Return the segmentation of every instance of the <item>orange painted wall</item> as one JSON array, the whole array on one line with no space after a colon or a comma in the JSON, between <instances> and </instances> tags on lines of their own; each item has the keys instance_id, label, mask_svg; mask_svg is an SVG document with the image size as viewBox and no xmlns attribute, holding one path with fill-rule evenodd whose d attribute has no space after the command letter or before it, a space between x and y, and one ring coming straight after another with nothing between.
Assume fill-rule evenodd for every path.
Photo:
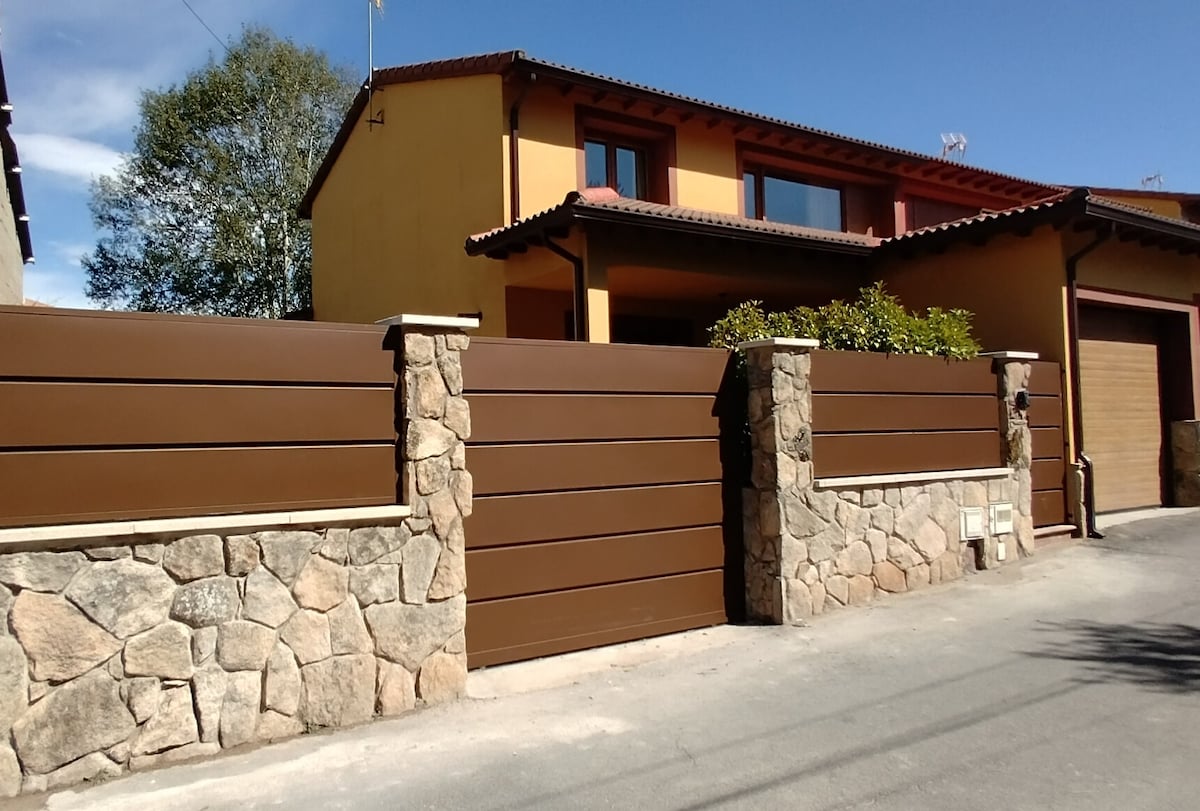
<instances>
[{"instance_id":1,"label":"orange painted wall","mask_svg":"<svg viewBox=\"0 0 1200 811\"><path fill-rule=\"evenodd\" d=\"M1174 252L1139 246L1131 242L1109 241L1084 258L1078 266L1079 285L1104 289L1190 302L1200 291L1200 256L1182 256ZM1070 244L1079 245L1084 237L1072 235Z\"/></svg>"},{"instance_id":2,"label":"orange painted wall","mask_svg":"<svg viewBox=\"0 0 1200 811\"><path fill-rule=\"evenodd\" d=\"M1067 362L1066 291L1062 247L1058 232L1045 226L1028 237L1005 236L995 238L982 247L963 245L949 248L942 254L887 260L875 274L910 310L932 306L964 308L974 313L974 332L986 350L1037 351L1044 360Z\"/></svg>"}]
</instances>

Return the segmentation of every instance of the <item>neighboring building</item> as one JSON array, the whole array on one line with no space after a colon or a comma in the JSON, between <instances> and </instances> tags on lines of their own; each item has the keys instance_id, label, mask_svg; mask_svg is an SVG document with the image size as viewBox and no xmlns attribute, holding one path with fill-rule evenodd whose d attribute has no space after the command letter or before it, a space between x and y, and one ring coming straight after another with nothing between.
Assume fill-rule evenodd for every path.
<instances>
[{"instance_id":1,"label":"neighboring building","mask_svg":"<svg viewBox=\"0 0 1200 811\"><path fill-rule=\"evenodd\" d=\"M1096 464L1096 503L1101 511L1171 502L1169 422L1194 419L1200 398L1198 299L1200 292L1200 196L1118 190L1066 189L846 137L506 52L376 71L372 103L360 92L301 207L313 221L313 301L319 320L373 321L401 312L482 313L482 335L674 344L704 343L706 327L733 304L752 297L778 307L824 303L880 278L910 307L962 307L975 312L976 333L987 349L1031 350L1064 366L1064 427L1038 435L1080 460L1084 445ZM1069 510L1078 522L1081 510L1073 498Z\"/></svg>"},{"instance_id":2,"label":"neighboring building","mask_svg":"<svg viewBox=\"0 0 1200 811\"><path fill-rule=\"evenodd\" d=\"M1200 224L1200 194L1195 194L1143 189L1126 189L1091 187L1093 192L1106 198L1132 206L1146 209L1158 215Z\"/></svg>"},{"instance_id":3,"label":"neighboring building","mask_svg":"<svg viewBox=\"0 0 1200 811\"><path fill-rule=\"evenodd\" d=\"M0 304L22 304L24 300L23 293L23 265L34 261L32 247L21 179L21 171L15 143L10 133L12 105L9 101L2 60L0 62L0 154L2 154L4 179L7 193L0 195Z\"/></svg>"}]
</instances>

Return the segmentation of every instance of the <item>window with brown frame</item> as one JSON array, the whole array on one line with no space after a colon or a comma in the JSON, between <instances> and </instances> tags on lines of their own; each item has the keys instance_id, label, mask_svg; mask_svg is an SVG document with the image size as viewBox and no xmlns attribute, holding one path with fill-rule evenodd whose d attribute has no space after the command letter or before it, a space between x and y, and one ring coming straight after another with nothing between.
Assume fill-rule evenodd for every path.
<instances>
[{"instance_id":1,"label":"window with brown frame","mask_svg":"<svg viewBox=\"0 0 1200 811\"><path fill-rule=\"evenodd\" d=\"M845 231L845 211L843 189L838 186L812 182L759 166L746 167L743 175L745 217L834 231Z\"/></svg>"},{"instance_id":2,"label":"window with brown frame","mask_svg":"<svg viewBox=\"0 0 1200 811\"><path fill-rule=\"evenodd\" d=\"M625 197L666 204L674 203L673 170L675 159L675 130L666 123L650 121L605 110L576 107L576 143L578 151L578 180L581 188L611 187Z\"/></svg>"},{"instance_id":3,"label":"window with brown frame","mask_svg":"<svg viewBox=\"0 0 1200 811\"><path fill-rule=\"evenodd\" d=\"M593 135L584 139L585 184L588 188L607 187L614 189L620 196L642 200L649 200L648 167L648 150L645 146L626 139L607 138L601 135Z\"/></svg>"}]
</instances>

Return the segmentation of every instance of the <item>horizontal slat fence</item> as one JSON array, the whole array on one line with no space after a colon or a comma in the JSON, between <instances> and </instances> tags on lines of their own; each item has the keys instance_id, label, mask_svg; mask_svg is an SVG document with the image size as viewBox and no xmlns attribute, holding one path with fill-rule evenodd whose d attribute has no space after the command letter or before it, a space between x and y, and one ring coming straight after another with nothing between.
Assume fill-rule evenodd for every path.
<instances>
[{"instance_id":1,"label":"horizontal slat fence","mask_svg":"<svg viewBox=\"0 0 1200 811\"><path fill-rule=\"evenodd\" d=\"M1063 381L1061 367L1057 362L1037 361L1031 364L1030 405L1027 417L1033 438L1032 485L1032 508L1035 527L1055 526L1067 523L1065 488L1066 469L1063 430L1064 411L1062 397Z\"/></svg>"},{"instance_id":2,"label":"horizontal slat fence","mask_svg":"<svg viewBox=\"0 0 1200 811\"><path fill-rule=\"evenodd\" d=\"M393 352L383 349L385 327L0 307L0 527L389 504L396 501Z\"/></svg>"},{"instance_id":3,"label":"horizontal slat fence","mask_svg":"<svg viewBox=\"0 0 1200 811\"><path fill-rule=\"evenodd\" d=\"M819 477L895 474L996 467L1003 464L997 384L991 360L951 361L930 357L817 350L811 353L812 416L814 473Z\"/></svg>"},{"instance_id":4,"label":"horizontal slat fence","mask_svg":"<svg viewBox=\"0 0 1200 811\"><path fill-rule=\"evenodd\" d=\"M474 480L474 512L467 522L467 658L471 667L497 664L725 622L724 519L718 392L726 376L729 353L717 350L475 338L463 356L464 385L472 411L472 433L466 459Z\"/></svg>"}]
</instances>

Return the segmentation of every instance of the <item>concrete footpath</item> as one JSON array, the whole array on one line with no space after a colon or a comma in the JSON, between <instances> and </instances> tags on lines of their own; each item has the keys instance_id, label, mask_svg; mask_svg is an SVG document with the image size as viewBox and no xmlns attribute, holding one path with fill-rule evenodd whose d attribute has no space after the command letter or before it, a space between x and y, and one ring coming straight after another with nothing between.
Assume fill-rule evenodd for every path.
<instances>
[{"instance_id":1,"label":"concrete footpath","mask_svg":"<svg viewBox=\"0 0 1200 811\"><path fill-rule=\"evenodd\" d=\"M1193 512L1113 527L1105 540L1048 549L1029 561L952 584L819 618L808 628L725 628L487 673L471 687L479 698L394 720L133 776L90 788L12 801L13 808L122 809L312 808L317 809L863 808L880 809L1195 809L1200 795L1200 516ZM543 687L512 695L511 686L525 682Z\"/></svg>"}]
</instances>

